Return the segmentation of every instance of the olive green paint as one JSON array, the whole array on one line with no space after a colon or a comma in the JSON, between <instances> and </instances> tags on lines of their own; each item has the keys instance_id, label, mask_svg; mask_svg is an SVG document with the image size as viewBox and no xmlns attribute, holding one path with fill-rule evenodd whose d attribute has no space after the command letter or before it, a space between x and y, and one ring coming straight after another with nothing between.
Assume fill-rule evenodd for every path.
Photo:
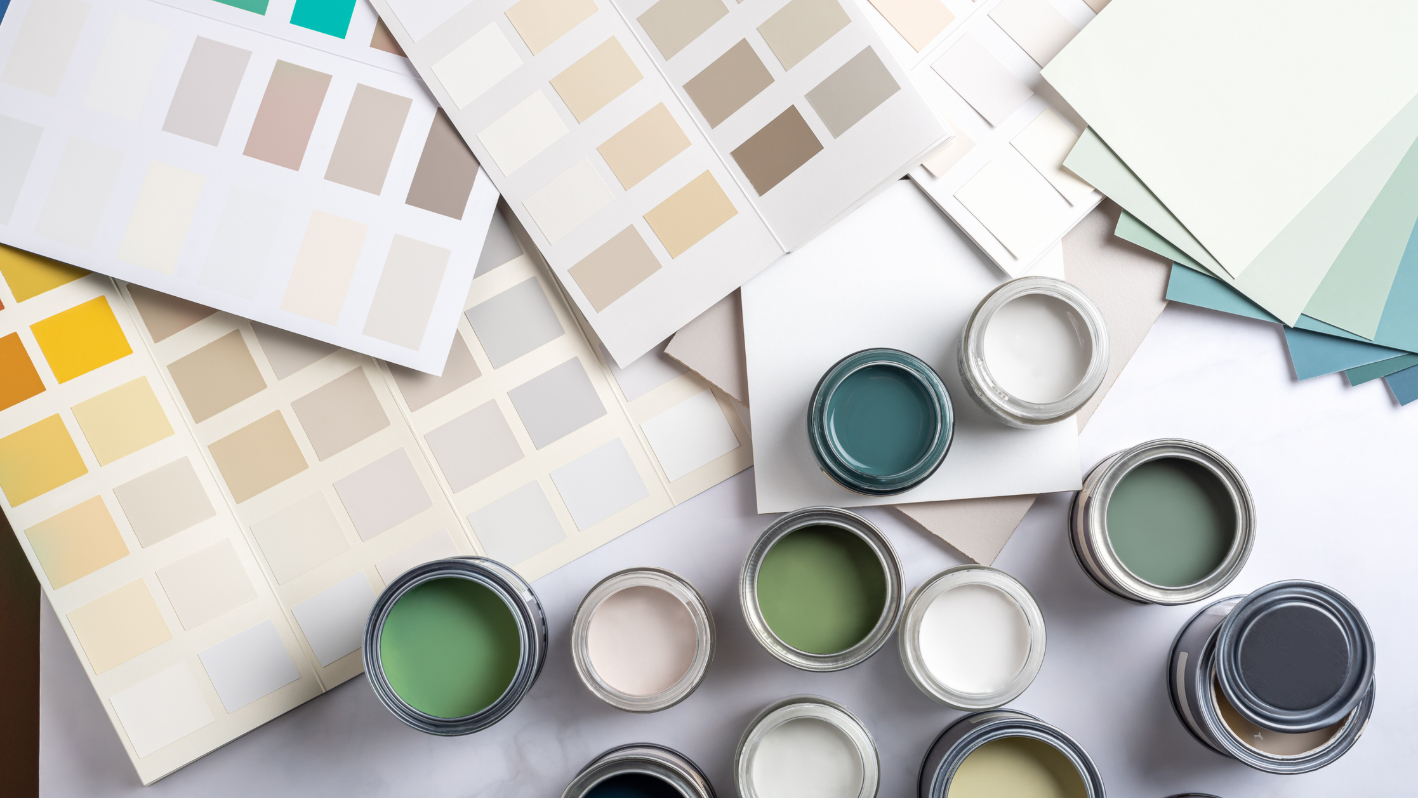
<instances>
[{"instance_id":1,"label":"olive green paint","mask_svg":"<svg viewBox=\"0 0 1418 798\"><path fill-rule=\"evenodd\" d=\"M834 654L847 650L867 637L882 615L887 599L885 568L869 545L858 536L839 527L819 525L794 530L776 542L766 553L759 570L756 586L758 606L770 630L789 646L810 654Z\"/></svg>"},{"instance_id":2,"label":"olive green paint","mask_svg":"<svg viewBox=\"0 0 1418 798\"><path fill-rule=\"evenodd\" d=\"M1199 464L1179 458L1164 458L1143 463L1124 476L1109 499L1106 516L1110 544L1121 562L1136 576L1163 587L1179 587L1198 583L1222 565L1235 539L1236 519L1232 500L1218 477Z\"/></svg>"},{"instance_id":3,"label":"olive green paint","mask_svg":"<svg viewBox=\"0 0 1418 798\"><path fill-rule=\"evenodd\" d=\"M488 588L472 580L451 577L435 579L416 586L398 599L386 616L380 636L380 658L387 681L402 700L414 708L438 718L454 718L468 716L491 705L507 690L516 672L521 654L521 643L517 622L508 606Z\"/></svg>"},{"instance_id":4,"label":"olive green paint","mask_svg":"<svg viewBox=\"0 0 1418 798\"><path fill-rule=\"evenodd\" d=\"M831 395L826 408L827 433L843 457L853 468L873 476L889 476L906 472L928 453L934 440L937 419L932 398L925 385L905 369L890 365L874 364L858 370L847 376Z\"/></svg>"},{"instance_id":5,"label":"olive green paint","mask_svg":"<svg viewBox=\"0 0 1418 798\"><path fill-rule=\"evenodd\" d=\"M1087 798L1088 791L1081 775L1064 753L1049 744L1037 739L1021 737L1006 737L987 742L967 755L951 779L946 798Z\"/></svg>"}]
</instances>

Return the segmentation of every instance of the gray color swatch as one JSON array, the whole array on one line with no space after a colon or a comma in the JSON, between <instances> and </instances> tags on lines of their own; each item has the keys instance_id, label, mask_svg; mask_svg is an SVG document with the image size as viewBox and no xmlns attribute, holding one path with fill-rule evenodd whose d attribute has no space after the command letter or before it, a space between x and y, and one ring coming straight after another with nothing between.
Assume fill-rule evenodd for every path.
<instances>
[{"instance_id":1,"label":"gray color swatch","mask_svg":"<svg viewBox=\"0 0 1418 798\"><path fill-rule=\"evenodd\" d=\"M432 504L406 452L399 449L337 481L334 487L362 540L367 541L430 508Z\"/></svg>"},{"instance_id":2,"label":"gray color swatch","mask_svg":"<svg viewBox=\"0 0 1418 798\"><path fill-rule=\"evenodd\" d=\"M396 234L393 239L363 331L366 335L414 350L419 350L451 255L449 250Z\"/></svg>"},{"instance_id":3,"label":"gray color swatch","mask_svg":"<svg viewBox=\"0 0 1418 798\"><path fill-rule=\"evenodd\" d=\"M407 98L359 84L356 88L326 169L325 179L374 194L381 192L412 102Z\"/></svg>"},{"instance_id":4,"label":"gray color swatch","mask_svg":"<svg viewBox=\"0 0 1418 798\"><path fill-rule=\"evenodd\" d=\"M227 198L199 280L201 284L232 295L254 300L257 295L285 209L284 201L235 185Z\"/></svg>"},{"instance_id":5,"label":"gray color swatch","mask_svg":"<svg viewBox=\"0 0 1418 798\"><path fill-rule=\"evenodd\" d=\"M391 363L389 367L401 394L411 411L417 411L480 377L481 373L461 335L455 334L442 376L436 376Z\"/></svg>"},{"instance_id":6,"label":"gray color swatch","mask_svg":"<svg viewBox=\"0 0 1418 798\"><path fill-rule=\"evenodd\" d=\"M509 425L495 400L491 400L429 432L425 437L453 492L461 491L523 458L523 454Z\"/></svg>"},{"instance_id":7,"label":"gray color swatch","mask_svg":"<svg viewBox=\"0 0 1418 798\"><path fill-rule=\"evenodd\" d=\"M532 277L469 309L465 313L493 367L498 368L563 335L564 331L537 279Z\"/></svg>"},{"instance_id":8,"label":"gray color swatch","mask_svg":"<svg viewBox=\"0 0 1418 798\"><path fill-rule=\"evenodd\" d=\"M17 37L10 39L12 43L5 69L0 78L5 83L52 97L57 97L70 60L91 9L91 3L80 0L49 0L30 4Z\"/></svg>"},{"instance_id":9,"label":"gray color swatch","mask_svg":"<svg viewBox=\"0 0 1418 798\"><path fill-rule=\"evenodd\" d=\"M214 516L215 512L189 460L184 457L115 487L114 493L141 546L148 547Z\"/></svg>"},{"instance_id":10,"label":"gray color swatch","mask_svg":"<svg viewBox=\"0 0 1418 798\"><path fill-rule=\"evenodd\" d=\"M0 224L9 223L44 130L38 126L0 115Z\"/></svg>"},{"instance_id":11,"label":"gray color swatch","mask_svg":"<svg viewBox=\"0 0 1418 798\"><path fill-rule=\"evenodd\" d=\"M249 51L198 36L194 43L168 111L163 127L164 131L214 146L218 145L251 55Z\"/></svg>"},{"instance_id":12,"label":"gray color swatch","mask_svg":"<svg viewBox=\"0 0 1418 798\"><path fill-rule=\"evenodd\" d=\"M358 367L293 402L291 406L319 459L325 460L387 427L389 422L362 369Z\"/></svg>"},{"instance_id":13,"label":"gray color swatch","mask_svg":"<svg viewBox=\"0 0 1418 798\"><path fill-rule=\"evenodd\" d=\"M252 327L277 379L285 379L337 350L337 347L327 343L304 337L288 331L253 322Z\"/></svg>"},{"instance_id":14,"label":"gray color swatch","mask_svg":"<svg viewBox=\"0 0 1418 798\"><path fill-rule=\"evenodd\" d=\"M531 482L469 515L468 519L488 556L503 563L515 566L565 539L565 533L542 489L537 482Z\"/></svg>"},{"instance_id":15,"label":"gray color swatch","mask_svg":"<svg viewBox=\"0 0 1418 798\"><path fill-rule=\"evenodd\" d=\"M479 169L478 162L443 110L439 107L432 123L406 199L406 204L456 219L462 218Z\"/></svg>"},{"instance_id":16,"label":"gray color swatch","mask_svg":"<svg viewBox=\"0 0 1418 798\"><path fill-rule=\"evenodd\" d=\"M616 438L587 454L552 472L550 476L579 529L583 531L650 495L621 439Z\"/></svg>"},{"instance_id":17,"label":"gray color swatch","mask_svg":"<svg viewBox=\"0 0 1418 798\"><path fill-rule=\"evenodd\" d=\"M888 69L872 49L868 46L806 94L806 98L826 125L834 138L839 137L859 121L897 92L900 88Z\"/></svg>"},{"instance_id":18,"label":"gray color swatch","mask_svg":"<svg viewBox=\"0 0 1418 798\"><path fill-rule=\"evenodd\" d=\"M266 518L251 525L251 529L269 566L280 584L285 584L348 550L349 545L325 496L317 492L297 501Z\"/></svg>"},{"instance_id":19,"label":"gray color swatch","mask_svg":"<svg viewBox=\"0 0 1418 798\"><path fill-rule=\"evenodd\" d=\"M476 278L514 259L522 254L522 249L503 213L511 213L506 207L505 200L499 199L497 210L492 216L490 227L475 271Z\"/></svg>"},{"instance_id":20,"label":"gray color swatch","mask_svg":"<svg viewBox=\"0 0 1418 798\"><path fill-rule=\"evenodd\" d=\"M508 394L536 447L541 449L605 415L606 410L579 359L573 358L511 390Z\"/></svg>"}]
</instances>

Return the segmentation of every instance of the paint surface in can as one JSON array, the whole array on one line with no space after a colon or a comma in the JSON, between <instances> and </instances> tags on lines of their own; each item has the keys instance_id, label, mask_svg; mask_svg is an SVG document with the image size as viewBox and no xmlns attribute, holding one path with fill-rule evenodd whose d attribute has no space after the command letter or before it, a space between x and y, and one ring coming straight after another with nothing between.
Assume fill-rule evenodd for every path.
<instances>
[{"instance_id":1,"label":"paint surface in can","mask_svg":"<svg viewBox=\"0 0 1418 798\"><path fill-rule=\"evenodd\" d=\"M866 638L880 619L887 601L886 576L880 560L870 546L854 533L834 526L814 525L791 531L772 546L764 556L756 581L757 602L765 621L774 634L794 649L812 654L833 654L848 650Z\"/></svg>"},{"instance_id":2,"label":"paint surface in can","mask_svg":"<svg viewBox=\"0 0 1418 798\"><path fill-rule=\"evenodd\" d=\"M683 794L672 785L660 777L646 773L631 772L614 775L596 784L584 794L584 798L684 798Z\"/></svg>"},{"instance_id":3,"label":"paint surface in can","mask_svg":"<svg viewBox=\"0 0 1418 798\"><path fill-rule=\"evenodd\" d=\"M1049 744L1030 737L1005 737L985 743L967 755L951 779L946 798L1087 798L1088 791L1082 777L1067 756Z\"/></svg>"},{"instance_id":4,"label":"paint surface in can","mask_svg":"<svg viewBox=\"0 0 1418 798\"><path fill-rule=\"evenodd\" d=\"M1137 577L1162 587L1180 587L1199 583L1223 564L1235 538L1236 520L1233 502L1219 479L1205 467L1182 458L1165 457L1143 463L1126 474L1114 489L1107 505L1107 528L1110 545L1123 565Z\"/></svg>"},{"instance_id":5,"label":"paint surface in can","mask_svg":"<svg viewBox=\"0 0 1418 798\"><path fill-rule=\"evenodd\" d=\"M873 364L857 370L846 377L832 394L826 409L827 431L848 465L860 472L874 476L891 476L905 472L922 460L930 450L935 436L938 415L928 388L907 370L891 364Z\"/></svg>"},{"instance_id":6,"label":"paint surface in can","mask_svg":"<svg viewBox=\"0 0 1418 798\"><path fill-rule=\"evenodd\" d=\"M829 722L815 718L808 717L790 720L775 727L759 742L751 764L752 781L756 794L764 798L856 798L861 792L864 770L858 750L845 734Z\"/></svg>"}]
</instances>

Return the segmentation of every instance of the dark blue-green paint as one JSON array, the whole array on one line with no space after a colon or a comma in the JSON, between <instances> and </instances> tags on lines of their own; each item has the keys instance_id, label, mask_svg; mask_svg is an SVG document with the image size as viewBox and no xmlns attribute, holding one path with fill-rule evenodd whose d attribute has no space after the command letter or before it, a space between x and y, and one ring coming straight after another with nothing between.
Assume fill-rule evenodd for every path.
<instances>
[{"instance_id":1,"label":"dark blue-green paint","mask_svg":"<svg viewBox=\"0 0 1418 798\"><path fill-rule=\"evenodd\" d=\"M585 793L585 798L684 798L683 794L669 783L658 777L642 773L624 773L612 777L598 783Z\"/></svg>"},{"instance_id":2,"label":"dark blue-green paint","mask_svg":"<svg viewBox=\"0 0 1418 798\"><path fill-rule=\"evenodd\" d=\"M853 468L872 476L888 476L904 472L920 461L929 452L934 438L936 421L932 397L920 380L902 368L877 364L860 369L847 376L830 397L826 410L827 430L838 451Z\"/></svg>"}]
</instances>

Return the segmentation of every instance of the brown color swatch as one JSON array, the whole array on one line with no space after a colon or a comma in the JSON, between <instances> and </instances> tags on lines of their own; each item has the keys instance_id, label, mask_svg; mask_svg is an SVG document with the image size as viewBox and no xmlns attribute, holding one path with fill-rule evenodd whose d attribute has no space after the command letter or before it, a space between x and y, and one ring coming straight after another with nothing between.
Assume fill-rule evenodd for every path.
<instances>
[{"instance_id":1,"label":"brown color swatch","mask_svg":"<svg viewBox=\"0 0 1418 798\"><path fill-rule=\"evenodd\" d=\"M369 47L403 57L407 57L392 33L383 20L379 19L373 32Z\"/></svg>"},{"instance_id":2,"label":"brown color swatch","mask_svg":"<svg viewBox=\"0 0 1418 798\"><path fill-rule=\"evenodd\" d=\"M335 144L325 176L327 180L374 194L381 192L411 105L411 99L360 84L356 88Z\"/></svg>"},{"instance_id":3,"label":"brown color swatch","mask_svg":"<svg viewBox=\"0 0 1418 798\"><path fill-rule=\"evenodd\" d=\"M736 215L737 210L710 172L706 171L643 216L673 258L678 256Z\"/></svg>"},{"instance_id":4,"label":"brown color swatch","mask_svg":"<svg viewBox=\"0 0 1418 798\"><path fill-rule=\"evenodd\" d=\"M479 169L478 162L443 110L439 107L432 123L406 199L406 204L456 219L462 218Z\"/></svg>"},{"instance_id":5,"label":"brown color swatch","mask_svg":"<svg viewBox=\"0 0 1418 798\"><path fill-rule=\"evenodd\" d=\"M163 126L164 131L214 146L218 145L251 56L250 51L198 36L194 42L171 102Z\"/></svg>"},{"instance_id":6,"label":"brown color swatch","mask_svg":"<svg viewBox=\"0 0 1418 798\"><path fill-rule=\"evenodd\" d=\"M868 46L806 94L806 98L835 138L839 137L859 121L901 89L888 69L872 49Z\"/></svg>"},{"instance_id":7,"label":"brown color swatch","mask_svg":"<svg viewBox=\"0 0 1418 798\"><path fill-rule=\"evenodd\" d=\"M635 227L626 228L569 269L570 274L597 312L601 311L639 284L660 268L659 262Z\"/></svg>"},{"instance_id":8,"label":"brown color swatch","mask_svg":"<svg viewBox=\"0 0 1418 798\"><path fill-rule=\"evenodd\" d=\"M308 466L286 422L280 411L275 411L227 436L212 443L209 448L223 478L237 503L243 502L305 470Z\"/></svg>"},{"instance_id":9,"label":"brown color swatch","mask_svg":"<svg viewBox=\"0 0 1418 798\"><path fill-rule=\"evenodd\" d=\"M669 60L705 32L717 21L727 15L728 11L722 0L660 0L636 18L665 59Z\"/></svg>"},{"instance_id":10,"label":"brown color swatch","mask_svg":"<svg viewBox=\"0 0 1418 798\"><path fill-rule=\"evenodd\" d=\"M550 80L551 84L578 122L582 122L641 80L642 75L618 40L612 36Z\"/></svg>"},{"instance_id":11,"label":"brown color swatch","mask_svg":"<svg viewBox=\"0 0 1418 798\"><path fill-rule=\"evenodd\" d=\"M330 75L278 60L261 102L244 151L245 155L294 170L299 169L331 80Z\"/></svg>"},{"instance_id":12,"label":"brown color swatch","mask_svg":"<svg viewBox=\"0 0 1418 798\"><path fill-rule=\"evenodd\" d=\"M264 390L267 386L240 332L233 331L220 338L171 363L168 369L194 421L200 423L247 398Z\"/></svg>"},{"instance_id":13,"label":"brown color swatch","mask_svg":"<svg viewBox=\"0 0 1418 798\"><path fill-rule=\"evenodd\" d=\"M0 337L0 397L0 410L6 409L41 393L45 390L43 383L17 332Z\"/></svg>"},{"instance_id":14,"label":"brown color swatch","mask_svg":"<svg viewBox=\"0 0 1418 798\"><path fill-rule=\"evenodd\" d=\"M293 402L292 407L320 460L326 460L387 426L389 422L361 367L357 367Z\"/></svg>"},{"instance_id":15,"label":"brown color swatch","mask_svg":"<svg viewBox=\"0 0 1418 798\"><path fill-rule=\"evenodd\" d=\"M128 289L135 305L154 342L158 343L215 313L214 309L130 283Z\"/></svg>"},{"instance_id":16,"label":"brown color swatch","mask_svg":"<svg viewBox=\"0 0 1418 798\"><path fill-rule=\"evenodd\" d=\"M595 13L598 8L593 0L520 0L504 13L533 55L537 54Z\"/></svg>"},{"instance_id":17,"label":"brown color swatch","mask_svg":"<svg viewBox=\"0 0 1418 798\"><path fill-rule=\"evenodd\" d=\"M631 188L690 146L690 141L662 102L612 136L597 149L625 189Z\"/></svg>"},{"instance_id":18,"label":"brown color swatch","mask_svg":"<svg viewBox=\"0 0 1418 798\"><path fill-rule=\"evenodd\" d=\"M112 516L100 496L95 496L24 530L52 588L58 589L128 555L129 551Z\"/></svg>"},{"instance_id":19,"label":"brown color swatch","mask_svg":"<svg viewBox=\"0 0 1418 798\"><path fill-rule=\"evenodd\" d=\"M756 192L761 196L781 182L824 148L795 106L789 108L730 153L753 186Z\"/></svg>"},{"instance_id":20,"label":"brown color swatch","mask_svg":"<svg viewBox=\"0 0 1418 798\"><path fill-rule=\"evenodd\" d=\"M716 127L774 82L773 78L747 40L741 40L685 84L684 89L711 127Z\"/></svg>"}]
</instances>

